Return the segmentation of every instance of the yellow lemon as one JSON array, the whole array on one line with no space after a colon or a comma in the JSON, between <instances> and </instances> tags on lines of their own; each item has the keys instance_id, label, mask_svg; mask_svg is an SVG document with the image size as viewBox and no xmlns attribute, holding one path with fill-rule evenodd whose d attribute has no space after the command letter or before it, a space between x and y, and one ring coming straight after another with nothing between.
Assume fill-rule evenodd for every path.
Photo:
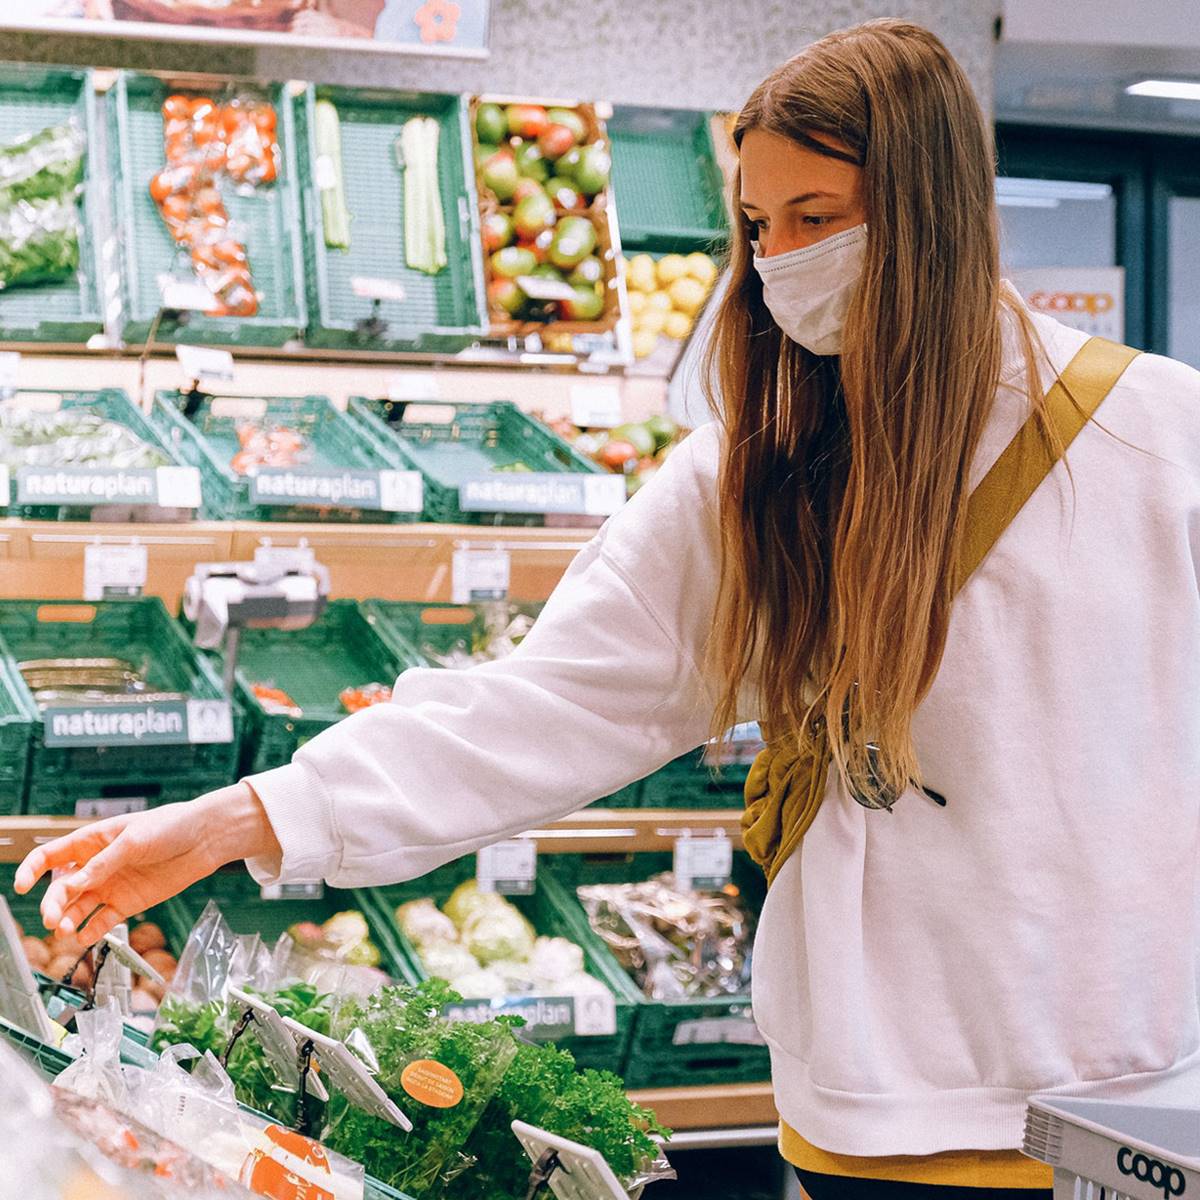
<instances>
[{"instance_id":1,"label":"yellow lemon","mask_svg":"<svg viewBox=\"0 0 1200 1200\"><path fill-rule=\"evenodd\" d=\"M686 257L687 271L689 276L702 284L707 288L711 288L716 279L718 272L717 265L711 257L701 252L694 252Z\"/></svg>"},{"instance_id":2,"label":"yellow lemon","mask_svg":"<svg viewBox=\"0 0 1200 1200\"><path fill-rule=\"evenodd\" d=\"M628 290L628 305L630 313L635 316L643 312L647 306L647 296L644 292Z\"/></svg>"},{"instance_id":3,"label":"yellow lemon","mask_svg":"<svg viewBox=\"0 0 1200 1200\"><path fill-rule=\"evenodd\" d=\"M659 284L665 287L687 274L688 270L687 261L681 254L668 254L657 262L657 276Z\"/></svg>"},{"instance_id":4,"label":"yellow lemon","mask_svg":"<svg viewBox=\"0 0 1200 1200\"><path fill-rule=\"evenodd\" d=\"M669 312L673 306L672 300L667 291L655 291L648 296L647 305L648 309L660 311L664 313Z\"/></svg>"},{"instance_id":5,"label":"yellow lemon","mask_svg":"<svg viewBox=\"0 0 1200 1200\"><path fill-rule=\"evenodd\" d=\"M659 338L657 333L646 329L639 329L634 332L632 340L633 348L636 357L640 359L646 357L653 352L657 345Z\"/></svg>"},{"instance_id":6,"label":"yellow lemon","mask_svg":"<svg viewBox=\"0 0 1200 1200\"><path fill-rule=\"evenodd\" d=\"M627 271L627 283L630 289L642 292L654 292L657 283L654 260L649 254L639 254L629 261Z\"/></svg>"},{"instance_id":7,"label":"yellow lemon","mask_svg":"<svg viewBox=\"0 0 1200 1200\"><path fill-rule=\"evenodd\" d=\"M669 289L669 298L674 308L689 317L694 317L700 310L704 303L707 293L703 285L693 278L687 277L676 280Z\"/></svg>"},{"instance_id":8,"label":"yellow lemon","mask_svg":"<svg viewBox=\"0 0 1200 1200\"><path fill-rule=\"evenodd\" d=\"M693 325L693 319L681 312L673 311L667 315L663 331L667 337L679 340L685 339L689 334Z\"/></svg>"},{"instance_id":9,"label":"yellow lemon","mask_svg":"<svg viewBox=\"0 0 1200 1200\"><path fill-rule=\"evenodd\" d=\"M634 330L652 333L656 336L663 331L668 314L661 309L650 307L634 319Z\"/></svg>"}]
</instances>

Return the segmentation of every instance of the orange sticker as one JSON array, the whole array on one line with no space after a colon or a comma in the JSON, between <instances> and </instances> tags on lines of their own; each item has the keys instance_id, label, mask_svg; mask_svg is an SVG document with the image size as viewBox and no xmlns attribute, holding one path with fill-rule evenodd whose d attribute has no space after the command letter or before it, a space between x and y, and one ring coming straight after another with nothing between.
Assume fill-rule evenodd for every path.
<instances>
[{"instance_id":1,"label":"orange sticker","mask_svg":"<svg viewBox=\"0 0 1200 1200\"><path fill-rule=\"evenodd\" d=\"M424 1059L412 1061L401 1074L401 1086L409 1096L420 1103L433 1108L452 1108L462 1100L464 1092L462 1082L452 1070L437 1061Z\"/></svg>"}]
</instances>

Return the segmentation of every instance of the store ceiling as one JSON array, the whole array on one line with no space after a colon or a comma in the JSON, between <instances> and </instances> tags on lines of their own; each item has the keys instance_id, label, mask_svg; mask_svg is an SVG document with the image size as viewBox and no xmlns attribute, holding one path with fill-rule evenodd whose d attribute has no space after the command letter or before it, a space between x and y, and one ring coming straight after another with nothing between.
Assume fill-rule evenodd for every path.
<instances>
[{"instance_id":1,"label":"store ceiling","mask_svg":"<svg viewBox=\"0 0 1200 1200\"><path fill-rule=\"evenodd\" d=\"M995 114L998 121L1161 132L1200 136L1200 102L1126 95L1125 87L1146 79L1167 79L1200 82L1200 46L1178 48L1004 41L996 49Z\"/></svg>"}]
</instances>

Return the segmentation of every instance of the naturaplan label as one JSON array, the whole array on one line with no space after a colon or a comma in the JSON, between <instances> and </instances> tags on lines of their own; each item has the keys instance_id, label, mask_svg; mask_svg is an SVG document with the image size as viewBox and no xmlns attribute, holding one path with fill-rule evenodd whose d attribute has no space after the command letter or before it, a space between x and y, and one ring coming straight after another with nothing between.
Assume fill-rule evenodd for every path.
<instances>
[{"instance_id":1,"label":"naturaplan label","mask_svg":"<svg viewBox=\"0 0 1200 1200\"><path fill-rule=\"evenodd\" d=\"M419 511L421 506L420 490L404 486L410 473L400 472L353 470L329 471L294 470L283 468L261 468L250 477L251 502L264 506L293 505L352 508L385 511Z\"/></svg>"},{"instance_id":2,"label":"naturaplan label","mask_svg":"<svg viewBox=\"0 0 1200 1200\"><path fill-rule=\"evenodd\" d=\"M229 743L233 737L231 712L227 701L168 701L160 703L94 706L47 707L43 712L44 742L47 747L112 746L116 745Z\"/></svg>"},{"instance_id":3,"label":"naturaplan label","mask_svg":"<svg viewBox=\"0 0 1200 1200\"><path fill-rule=\"evenodd\" d=\"M17 504L56 504L85 506L108 505L136 505L193 508L200 505L200 485L198 472L193 468L123 469L108 468L21 467L16 472Z\"/></svg>"},{"instance_id":4,"label":"naturaplan label","mask_svg":"<svg viewBox=\"0 0 1200 1200\"><path fill-rule=\"evenodd\" d=\"M459 488L459 506L464 511L584 514L603 516L611 515L623 505L626 495L626 485L623 477L611 474L503 472L467 480Z\"/></svg>"}]
</instances>

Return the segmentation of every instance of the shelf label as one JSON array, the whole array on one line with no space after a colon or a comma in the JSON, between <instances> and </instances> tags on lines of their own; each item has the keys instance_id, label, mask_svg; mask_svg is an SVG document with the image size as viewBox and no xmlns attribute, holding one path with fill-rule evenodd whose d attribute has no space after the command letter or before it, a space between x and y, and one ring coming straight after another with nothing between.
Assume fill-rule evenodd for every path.
<instances>
[{"instance_id":1,"label":"shelf label","mask_svg":"<svg viewBox=\"0 0 1200 1200\"><path fill-rule=\"evenodd\" d=\"M495 472L466 480L459 488L459 504L462 511L485 512L557 513L609 516L624 504L626 493L624 477L608 474L514 472Z\"/></svg>"},{"instance_id":2,"label":"shelf label","mask_svg":"<svg viewBox=\"0 0 1200 1200\"><path fill-rule=\"evenodd\" d=\"M148 744L167 745L227 743L233 739L232 718L229 702L224 700L189 700L60 707L51 705L42 712L44 745L51 748L143 745Z\"/></svg>"},{"instance_id":3,"label":"shelf label","mask_svg":"<svg viewBox=\"0 0 1200 1200\"><path fill-rule=\"evenodd\" d=\"M614 998L611 993L597 991L580 996L523 996L458 1002L444 1006L442 1015L451 1020L485 1023L500 1015L521 1017L525 1022L521 1036L537 1042L556 1041L564 1037L610 1036L616 1033L616 1010Z\"/></svg>"},{"instance_id":4,"label":"shelf label","mask_svg":"<svg viewBox=\"0 0 1200 1200\"><path fill-rule=\"evenodd\" d=\"M420 513L424 503L423 478L419 471L382 470L380 474L380 506L383 511Z\"/></svg>"},{"instance_id":5,"label":"shelf label","mask_svg":"<svg viewBox=\"0 0 1200 1200\"><path fill-rule=\"evenodd\" d=\"M465 604L493 600L503 600L507 598L510 585L511 571L511 556L508 551L500 549L488 551L457 549L452 554L452 603Z\"/></svg>"},{"instance_id":6,"label":"shelf label","mask_svg":"<svg viewBox=\"0 0 1200 1200\"><path fill-rule=\"evenodd\" d=\"M16 503L26 505L73 505L85 507L108 505L157 506L183 508L197 508L201 505L199 472L193 467L173 467L141 469L66 467L19 467L16 472L17 494Z\"/></svg>"},{"instance_id":7,"label":"shelf label","mask_svg":"<svg viewBox=\"0 0 1200 1200\"><path fill-rule=\"evenodd\" d=\"M145 811L149 805L146 797L129 797L92 799L82 799L75 802L75 817L83 819L99 819Z\"/></svg>"},{"instance_id":8,"label":"shelf label","mask_svg":"<svg viewBox=\"0 0 1200 1200\"><path fill-rule=\"evenodd\" d=\"M752 1016L751 1015L700 1019L682 1022L675 1027L672 1039L673 1045L764 1045L765 1041Z\"/></svg>"},{"instance_id":9,"label":"shelf label","mask_svg":"<svg viewBox=\"0 0 1200 1200\"><path fill-rule=\"evenodd\" d=\"M110 545L101 543L85 546L83 598L87 600L101 600L105 598L140 595L146 585L148 570L148 554L146 546L133 544Z\"/></svg>"},{"instance_id":10,"label":"shelf label","mask_svg":"<svg viewBox=\"0 0 1200 1200\"><path fill-rule=\"evenodd\" d=\"M476 876L479 890L504 895L529 895L535 891L537 868L537 843L527 838L501 841L478 851Z\"/></svg>"},{"instance_id":11,"label":"shelf label","mask_svg":"<svg viewBox=\"0 0 1200 1200\"><path fill-rule=\"evenodd\" d=\"M311 900L320 900L324 898L324 883L317 882L264 885L261 889L261 899L265 901Z\"/></svg>"},{"instance_id":12,"label":"shelf label","mask_svg":"<svg viewBox=\"0 0 1200 1200\"><path fill-rule=\"evenodd\" d=\"M732 869L732 843L723 830L719 830L714 837L697 837L685 834L676 840L674 850L674 864L673 869L676 887L683 891L716 891L726 886L730 881Z\"/></svg>"},{"instance_id":13,"label":"shelf label","mask_svg":"<svg viewBox=\"0 0 1200 1200\"><path fill-rule=\"evenodd\" d=\"M273 506L333 507L385 511L419 511L420 507L386 509L385 497L394 503L412 503L412 487L407 481L390 478L385 482L383 478L385 472L364 470L312 470L281 468L260 468L249 476L251 502L258 505ZM388 477L405 476L409 472L387 472Z\"/></svg>"},{"instance_id":14,"label":"shelf label","mask_svg":"<svg viewBox=\"0 0 1200 1200\"><path fill-rule=\"evenodd\" d=\"M610 382L581 382L570 385L571 420L575 425L586 428L612 428L623 424L622 398L620 385Z\"/></svg>"},{"instance_id":15,"label":"shelf label","mask_svg":"<svg viewBox=\"0 0 1200 1200\"><path fill-rule=\"evenodd\" d=\"M2 352L0 356L0 397L9 397L15 392L19 385L21 355L17 352Z\"/></svg>"},{"instance_id":16,"label":"shelf label","mask_svg":"<svg viewBox=\"0 0 1200 1200\"><path fill-rule=\"evenodd\" d=\"M233 381L235 373L234 359L230 351L195 345L182 344L176 347L176 356L189 381L214 381L228 383Z\"/></svg>"},{"instance_id":17,"label":"shelf label","mask_svg":"<svg viewBox=\"0 0 1200 1200\"><path fill-rule=\"evenodd\" d=\"M351 290L356 297L373 301L384 301L403 302L406 298L406 290L403 284L393 280L363 277L353 277L351 281Z\"/></svg>"}]
</instances>

